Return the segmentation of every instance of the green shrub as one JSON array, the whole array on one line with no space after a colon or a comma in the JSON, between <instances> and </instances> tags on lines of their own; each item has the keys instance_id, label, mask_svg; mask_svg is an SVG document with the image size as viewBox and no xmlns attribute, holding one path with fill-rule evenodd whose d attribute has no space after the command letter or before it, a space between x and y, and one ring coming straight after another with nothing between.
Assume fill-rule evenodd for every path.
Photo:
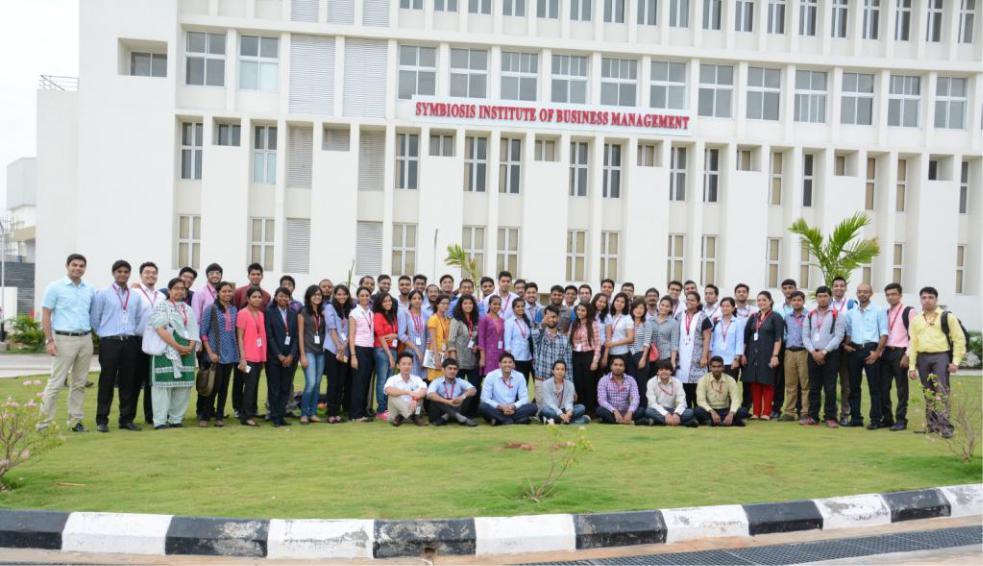
<instances>
[{"instance_id":1,"label":"green shrub","mask_svg":"<svg viewBox=\"0 0 983 566\"><path fill-rule=\"evenodd\" d=\"M27 314L22 314L8 321L12 328L10 342L15 345L18 349L32 351L40 351L44 346L44 334L39 322Z\"/></svg>"}]
</instances>

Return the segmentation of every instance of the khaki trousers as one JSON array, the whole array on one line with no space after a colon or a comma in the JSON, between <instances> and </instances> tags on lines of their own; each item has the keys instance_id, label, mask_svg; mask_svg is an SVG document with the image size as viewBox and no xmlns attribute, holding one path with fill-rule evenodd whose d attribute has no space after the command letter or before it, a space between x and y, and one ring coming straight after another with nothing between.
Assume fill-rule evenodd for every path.
<instances>
[{"instance_id":1,"label":"khaki trousers","mask_svg":"<svg viewBox=\"0 0 983 566\"><path fill-rule=\"evenodd\" d=\"M838 370L840 386L840 420L851 418L851 411L849 402L850 394L850 379L848 363L849 355L841 346L840 365Z\"/></svg>"},{"instance_id":2,"label":"khaki trousers","mask_svg":"<svg viewBox=\"0 0 983 566\"><path fill-rule=\"evenodd\" d=\"M40 428L48 426L53 420L59 393L67 382L69 386L68 401L68 428L72 427L83 419L83 411L85 387L93 350L91 335L77 336L67 336L55 334L53 338L58 353L52 358L52 371L42 395Z\"/></svg>"},{"instance_id":3,"label":"khaki trousers","mask_svg":"<svg viewBox=\"0 0 983 566\"><path fill-rule=\"evenodd\" d=\"M423 400L418 400L416 410L411 412L410 407L410 402L402 396L388 396L389 421L392 422L398 414L405 418L409 418L416 414L421 414L423 404Z\"/></svg>"},{"instance_id":4,"label":"khaki trousers","mask_svg":"<svg viewBox=\"0 0 983 566\"><path fill-rule=\"evenodd\" d=\"M791 415L801 418L808 414L809 381L808 374L808 361L809 355L807 350L792 351L786 350L784 360L785 394L784 406L782 410L783 415ZM797 396L801 401L801 414L796 412L796 406Z\"/></svg>"}]
</instances>

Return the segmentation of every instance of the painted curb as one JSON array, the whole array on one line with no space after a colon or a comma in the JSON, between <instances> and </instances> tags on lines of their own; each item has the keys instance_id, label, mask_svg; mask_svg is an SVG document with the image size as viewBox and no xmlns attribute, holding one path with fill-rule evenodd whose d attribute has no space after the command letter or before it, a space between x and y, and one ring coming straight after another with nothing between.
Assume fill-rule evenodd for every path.
<instances>
[{"instance_id":1,"label":"painted curb","mask_svg":"<svg viewBox=\"0 0 983 566\"><path fill-rule=\"evenodd\" d=\"M439 556L494 555L668 543L712 537L746 537L770 533L867 527L925 518L983 516L983 483L926 489L787 502L588 514L563 514L423 520L261 520L140 514L41 511L0 509L0 548L30 548L68 551L157 555L203 555L260 558L309 559L353 559L411 557L432 554Z\"/></svg>"}]
</instances>

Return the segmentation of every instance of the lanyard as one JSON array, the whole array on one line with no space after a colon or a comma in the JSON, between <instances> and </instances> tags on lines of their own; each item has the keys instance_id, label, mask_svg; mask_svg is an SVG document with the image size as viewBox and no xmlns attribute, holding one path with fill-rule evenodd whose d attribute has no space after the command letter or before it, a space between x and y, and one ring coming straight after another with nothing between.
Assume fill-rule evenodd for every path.
<instances>
[{"instance_id":1,"label":"lanyard","mask_svg":"<svg viewBox=\"0 0 983 566\"><path fill-rule=\"evenodd\" d=\"M205 284L205 288L211 297L213 302L216 300L217 296L217 292L211 285Z\"/></svg>"},{"instance_id":2,"label":"lanyard","mask_svg":"<svg viewBox=\"0 0 983 566\"><path fill-rule=\"evenodd\" d=\"M509 307L512 299L512 297L511 293L507 293L505 297L504 297L502 301L503 303L503 308L504 312L508 312Z\"/></svg>"},{"instance_id":3,"label":"lanyard","mask_svg":"<svg viewBox=\"0 0 983 566\"><path fill-rule=\"evenodd\" d=\"M504 320L500 317L492 317L492 324L496 331L500 338L503 334Z\"/></svg>"},{"instance_id":4,"label":"lanyard","mask_svg":"<svg viewBox=\"0 0 983 566\"><path fill-rule=\"evenodd\" d=\"M898 319L903 311L905 307L904 307L903 303L899 303L895 310L895 315L890 319L889 324L889 330L893 330Z\"/></svg>"},{"instance_id":5,"label":"lanyard","mask_svg":"<svg viewBox=\"0 0 983 566\"><path fill-rule=\"evenodd\" d=\"M423 334L423 327L422 316L415 314L411 310L410 314L416 333L418 336Z\"/></svg>"},{"instance_id":6,"label":"lanyard","mask_svg":"<svg viewBox=\"0 0 983 566\"><path fill-rule=\"evenodd\" d=\"M473 323L471 317L466 317L466 323L468 327L468 333L469 339L473 338L474 332Z\"/></svg>"},{"instance_id":7,"label":"lanyard","mask_svg":"<svg viewBox=\"0 0 983 566\"><path fill-rule=\"evenodd\" d=\"M670 386L668 390L666 390L661 381L661 379L658 384L657 384L661 392L666 395L673 395L674 391L674 387L671 381L670 382Z\"/></svg>"},{"instance_id":8,"label":"lanyard","mask_svg":"<svg viewBox=\"0 0 983 566\"><path fill-rule=\"evenodd\" d=\"M262 330L258 314L250 311L250 317L252 318L254 325L256 336L257 339L261 338Z\"/></svg>"},{"instance_id":9,"label":"lanyard","mask_svg":"<svg viewBox=\"0 0 983 566\"><path fill-rule=\"evenodd\" d=\"M374 329L373 319L371 315L369 314L368 309L363 308L359 306L359 310L363 319L365 320L369 330L369 333L372 334Z\"/></svg>"},{"instance_id":10,"label":"lanyard","mask_svg":"<svg viewBox=\"0 0 983 566\"><path fill-rule=\"evenodd\" d=\"M554 391L558 401L562 404L563 394L563 393L565 389L565 381L564 379L564 383L561 384L558 390L556 389L556 385L554 380Z\"/></svg>"},{"instance_id":11,"label":"lanyard","mask_svg":"<svg viewBox=\"0 0 983 566\"><path fill-rule=\"evenodd\" d=\"M822 328L826 318L827 318L829 311L824 312L820 313L819 309L813 312L817 315L816 317L818 322L814 325L813 330L815 333L819 333ZM822 314L821 318L818 316Z\"/></svg>"},{"instance_id":12,"label":"lanyard","mask_svg":"<svg viewBox=\"0 0 983 566\"><path fill-rule=\"evenodd\" d=\"M715 379L711 379L710 382L711 387L717 394L722 394L724 390L724 383L722 377L719 380Z\"/></svg>"},{"instance_id":13,"label":"lanyard","mask_svg":"<svg viewBox=\"0 0 983 566\"><path fill-rule=\"evenodd\" d=\"M290 336L289 327L287 318L289 310L289 306L286 311L280 311L281 317L283 321L286 335L288 337Z\"/></svg>"},{"instance_id":14,"label":"lanyard","mask_svg":"<svg viewBox=\"0 0 983 566\"><path fill-rule=\"evenodd\" d=\"M446 340L449 334L449 325L450 323L446 316L442 317L439 315L437 315L437 319L439 327L442 331L440 337Z\"/></svg>"},{"instance_id":15,"label":"lanyard","mask_svg":"<svg viewBox=\"0 0 983 566\"><path fill-rule=\"evenodd\" d=\"M719 311L719 304L715 305L713 310L708 313L707 312L707 317L712 320L714 315Z\"/></svg>"},{"instance_id":16,"label":"lanyard","mask_svg":"<svg viewBox=\"0 0 983 566\"><path fill-rule=\"evenodd\" d=\"M511 374L507 379L503 374L501 377L501 382L510 390L512 390L514 386L511 380Z\"/></svg>"},{"instance_id":17,"label":"lanyard","mask_svg":"<svg viewBox=\"0 0 983 566\"><path fill-rule=\"evenodd\" d=\"M120 287L114 284L114 289L119 302L124 313L127 311L130 294L129 289L122 289L122 293ZM125 295L125 300L124 302L123 295Z\"/></svg>"},{"instance_id":18,"label":"lanyard","mask_svg":"<svg viewBox=\"0 0 983 566\"><path fill-rule=\"evenodd\" d=\"M788 317L800 327L800 330L804 325L806 316L804 314L800 316L796 316L794 312Z\"/></svg>"},{"instance_id":19,"label":"lanyard","mask_svg":"<svg viewBox=\"0 0 983 566\"><path fill-rule=\"evenodd\" d=\"M691 315L688 311L684 316L685 320L685 331L688 336L691 330L691 322L695 315L695 313Z\"/></svg>"},{"instance_id":20,"label":"lanyard","mask_svg":"<svg viewBox=\"0 0 983 566\"><path fill-rule=\"evenodd\" d=\"M182 317L185 328L187 328L188 320L188 316L184 302L180 303L180 308L178 303L176 303L172 300L170 300L171 304L173 305L175 309L179 311Z\"/></svg>"},{"instance_id":21,"label":"lanyard","mask_svg":"<svg viewBox=\"0 0 983 566\"><path fill-rule=\"evenodd\" d=\"M835 300L832 301L832 305L834 312L835 310L838 316L844 309L848 301L845 297L838 302Z\"/></svg>"},{"instance_id":22,"label":"lanyard","mask_svg":"<svg viewBox=\"0 0 983 566\"><path fill-rule=\"evenodd\" d=\"M526 327L525 322L515 317L515 325L524 339L528 336L528 330Z\"/></svg>"},{"instance_id":23,"label":"lanyard","mask_svg":"<svg viewBox=\"0 0 983 566\"><path fill-rule=\"evenodd\" d=\"M764 322L773 314L770 310L767 314L759 314L755 323L755 332L757 333L760 329Z\"/></svg>"},{"instance_id":24,"label":"lanyard","mask_svg":"<svg viewBox=\"0 0 983 566\"><path fill-rule=\"evenodd\" d=\"M733 318L726 320L723 317L720 322L723 340L726 343L728 333L730 327L733 323Z\"/></svg>"},{"instance_id":25,"label":"lanyard","mask_svg":"<svg viewBox=\"0 0 983 566\"><path fill-rule=\"evenodd\" d=\"M152 307L155 307L156 303L159 293L152 289L150 294L148 294L145 288L141 284L140 290L150 303ZM154 298L150 298L152 294Z\"/></svg>"},{"instance_id":26,"label":"lanyard","mask_svg":"<svg viewBox=\"0 0 983 566\"><path fill-rule=\"evenodd\" d=\"M320 315L316 312L312 312L311 314L314 321L314 334L320 334L322 320Z\"/></svg>"},{"instance_id":27,"label":"lanyard","mask_svg":"<svg viewBox=\"0 0 983 566\"><path fill-rule=\"evenodd\" d=\"M452 384L449 391L448 390L448 382L445 380L443 384L444 388L444 397L448 400L450 400L454 398L453 394L454 392L454 388Z\"/></svg>"}]
</instances>

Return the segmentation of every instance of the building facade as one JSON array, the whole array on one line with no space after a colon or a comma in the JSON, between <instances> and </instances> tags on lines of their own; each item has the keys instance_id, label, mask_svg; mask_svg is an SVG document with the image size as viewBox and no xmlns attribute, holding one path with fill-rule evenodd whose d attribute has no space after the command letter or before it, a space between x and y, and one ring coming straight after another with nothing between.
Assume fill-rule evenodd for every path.
<instances>
[{"instance_id":1,"label":"building facade","mask_svg":"<svg viewBox=\"0 0 983 566\"><path fill-rule=\"evenodd\" d=\"M853 212L866 211L874 220L865 235L879 239L883 253L851 278L879 287L898 280L909 290L930 283L977 328L980 324L983 189L983 6L969 0L182 0L88 0L80 5L80 86L77 91L41 90L38 116L39 210L50 223L38 226L38 285L60 275L65 254L86 252L95 278L106 276L113 259L156 260L166 275L185 265L224 264L228 278L242 280L247 263L258 260L275 276L290 272L302 286L325 276L343 280L347 273L440 274L447 245L458 243L477 257L486 274L505 268L542 284L613 279L662 288L672 278L773 289L787 275L813 288L821 277L787 227L800 217L826 231Z\"/></svg>"},{"instance_id":2,"label":"building facade","mask_svg":"<svg viewBox=\"0 0 983 566\"><path fill-rule=\"evenodd\" d=\"M36 248L36 227L37 213L36 206L37 180L36 159L32 157L22 157L8 164L6 172L7 187L6 198L7 215L2 221L5 233L5 254L16 261L33 262Z\"/></svg>"}]
</instances>

